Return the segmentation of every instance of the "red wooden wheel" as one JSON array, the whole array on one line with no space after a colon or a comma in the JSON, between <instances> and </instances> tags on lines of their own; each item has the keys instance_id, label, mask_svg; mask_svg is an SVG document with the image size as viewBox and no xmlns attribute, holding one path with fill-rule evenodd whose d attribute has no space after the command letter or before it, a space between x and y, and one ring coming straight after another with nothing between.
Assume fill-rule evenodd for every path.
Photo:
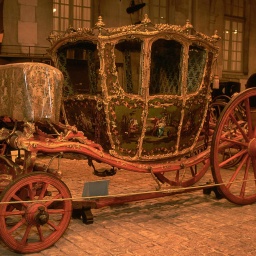
<instances>
[{"instance_id":1,"label":"red wooden wheel","mask_svg":"<svg viewBox=\"0 0 256 256\"><path fill-rule=\"evenodd\" d=\"M211 162L213 176L217 184L219 184L219 189L224 196L230 201L234 203L244 205L256 202L256 145L255 141L256 135L256 119L254 116L254 112L256 109L256 88L253 88L246 90L234 97L226 106L222 112L218 121L212 140L211 154L210 158Z\"/></svg>"},{"instance_id":2,"label":"red wooden wheel","mask_svg":"<svg viewBox=\"0 0 256 256\"><path fill-rule=\"evenodd\" d=\"M220 101L216 101L216 102L211 103L210 108L210 121L212 124L216 124L219 117L221 113L227 104L227 102Z\"/></svg>"},{"instance_id":3,"label":"red wooden wheel","mask_svg":"<svg viewBox=\"0 0 256 256\"><path fill-rule=\"evenodd\" d=\"M171 186L175 186L186 187L194 185L197 182L202 178L208 169L210 165L210 163L209 159L204 160L202 158L200 162L195 162L192 164L188 166L181 167L179 170L175 171L160 173L156 173L155 175L160 182L170 184ZM195 153L191 154L191 157L196 155L199 154L195 152Z\"/></svg>"},{"instance_id":4,"label":"red wooden wheel","mask_svg":"<svg viewBox=\"0 0 256 256\"><path fill-rule=\"evenodd\" d=\"M3 241L10 249L20 253L30 253L40 251L47 248L52 245L62 236L69 224L72 213L72 201L67 199L72 197L66 185L59 179L55 176L47 173L35 172L21 176L9 185L1 194L0 217L0 225L1 227L0 234Z\"/></svg>"}]
</instances>

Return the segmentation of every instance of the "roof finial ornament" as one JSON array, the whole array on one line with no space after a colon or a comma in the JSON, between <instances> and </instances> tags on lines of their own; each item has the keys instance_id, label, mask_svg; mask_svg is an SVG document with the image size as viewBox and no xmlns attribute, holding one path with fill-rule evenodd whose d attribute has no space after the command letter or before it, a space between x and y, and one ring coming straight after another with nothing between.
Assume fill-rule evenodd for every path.
<instances>
[{"instance_id":1,"label":"roof finial ornament","mask_svg":"<svg viewBox=\"0 0 256 256\"><path fill-rule=\"evenodd\" d=\"M148 14L144 14L144 19L142 21L143 24L147 24L152 22L151 21L148 17Z\"/></svg>"},{"instance_id":2,"label":"roof finial ornament","mask_svg":"<svg viewBox=\"0 0 256 256\"><path fill-rule=\"evenodd\" d=\"M96 21L95 27L99 29L99 34L101 34L102 27L103 29L105 27L105 23L103 21L102 16L99 16L98 19L97 23Z\"/></svg>"},{"instance_id":3,"label":"roof finial ornament","mask_svg":"<svg viewBox=\"0 0 256 256\"><path fill-rule=\"evenodd\" d=\"M216 29L214 32L214 36L213 34L212 38L214 42L215 43L221 39L222 38L218 35L218 31Z\"/></svg>"},{"instance_id":4,"label":"roof finial ornament","mask_svg":"<svg viewBox=\"0 0 256 256\"><path fill-rule=\"evenodd\" d=\"M183 29L186 33L187 35L192 34L192 30L195 28L193 26L190 22L188 18L186 21L186 23L183 27Z\"/></svg>"},{"instance_id":5,"label":"roof finial ornament","mask_svg":"<svg viewBox=\"0 0 256 256\"><path fill-rule=\"evenodd\" d=\"M148 24L152 24L151 20L149 19L147 14L144 14L144 18L141 22L144 26L145 30L147 30L147 28Z\"/></svg>"}]
</instances>

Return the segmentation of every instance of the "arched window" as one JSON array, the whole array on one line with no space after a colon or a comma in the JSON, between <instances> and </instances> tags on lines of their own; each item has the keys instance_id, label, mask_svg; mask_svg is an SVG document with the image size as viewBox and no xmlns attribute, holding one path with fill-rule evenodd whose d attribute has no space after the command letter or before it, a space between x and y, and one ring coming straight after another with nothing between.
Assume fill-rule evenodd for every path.
<instances>
[{"instance_id":1,"label":"arched window","mask_svg":"<svg viewBox=\"0 0 256 256\"><path fill-rule=\"evenodd\" d=\"M151 54L151 65L150 76L149 95L158 95L160 94L165 95L181 95L181 72L180 70L182 58L183 47L180 43L173 40L159 39L152 43Z\"/></svg>"}]
</instances>

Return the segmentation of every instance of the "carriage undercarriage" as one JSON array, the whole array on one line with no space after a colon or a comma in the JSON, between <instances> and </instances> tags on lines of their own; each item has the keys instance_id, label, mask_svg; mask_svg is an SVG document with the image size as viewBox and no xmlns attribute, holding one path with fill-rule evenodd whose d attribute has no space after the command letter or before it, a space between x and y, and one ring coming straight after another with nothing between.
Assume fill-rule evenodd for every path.
<instances>
[{"instance_id":1,"label":"carriage undercarriage","mask_svg":"<svg viewBox=\"0 0 256 256\"><path fill-rule=\"evenodd\" d=\"M255 184L255 172L253 168L255 141L252 128L251 110L248 98L256 97L256 89L249 89L236 97L227 105L220 118L210 142L206 149L202 146L191 155L182 157L176 160L163 163L149 163L145 162L133 163L118 159L102 151L101 146L89 140L80 132L70 127L61 137L49 138L43 136L47 134L26 129L24 133L11 135L8 141L15 141L15 148L26 150L24 160L17 158L19 165L14 163L8 165L1 177L1 188L6 187L1 194L1 207L0 220L3 227L1 234L3 240L12 250L27 253L45 249L58 240L65 231L72 216L76 218L82 218L84 223L93 223L91 209L129 202L149 199L189 192L196 190L202 190L206 193L215 192L218 199L224 197L234 203L243 205L252 203L256 201ZM94 196L84 196L79 199L73 199L68 187L59 178L61 174L52 170L49 165L42 167L36 164L36 157L38 153L53 155L52 158L63 157L64 152L87 156L89 166L93 166L93 161L105 163L119 171L123 169L133 172L150 173L156 184L156 189L140 193L111 195L105 194ZM211 165L214 182L196 185L209 169ZM7 157L1 155L1 164L7 165ZM246 115L246 119L240 119ZM23 164L23 172L20 164Z\"/></svg>"}]
</instances>

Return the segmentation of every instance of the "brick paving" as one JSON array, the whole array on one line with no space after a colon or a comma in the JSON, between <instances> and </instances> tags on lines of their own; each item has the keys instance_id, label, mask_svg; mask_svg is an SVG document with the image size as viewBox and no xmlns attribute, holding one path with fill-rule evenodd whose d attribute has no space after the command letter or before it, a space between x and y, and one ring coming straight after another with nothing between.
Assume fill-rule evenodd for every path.
<instances>
[{"instance_id":1,"label":"brick paving","mask_svg":"<svg viewBox=\"0 0 256 256\"><path fill-rule=\"evenodd\" d=\"M161 198L135 202L92 210L94 217L94 223L89 225L84 224L82 220L72 219L68 228L61 239L51 247L41 252L28 254L32 256L60 256L65 255L80 256L84 255L101 256L154 256L198 256L202 255L211 256L245 256L256 255L256 222L255 218L256 204L242 206L234 205L225 199L217 200L214 194L204 195L201 189L197 191ZM92 170L87 164L87 160L74 160L64 159L61 168L63 175L63 179L70 189L74 198L81 196L83 185L86 181L104 179L91 174ZM106 177L110 180L109 189L110 194L152 190L157 185L149 174L133 173L121 170L114 176ZM0 255L21 255L10 251L1 241L0 246ZM204 180L208 180L211 176L210 171L205 175ZM97 169L106 167L105 165L97 164Z\"/></svg>"}]
</instances>

